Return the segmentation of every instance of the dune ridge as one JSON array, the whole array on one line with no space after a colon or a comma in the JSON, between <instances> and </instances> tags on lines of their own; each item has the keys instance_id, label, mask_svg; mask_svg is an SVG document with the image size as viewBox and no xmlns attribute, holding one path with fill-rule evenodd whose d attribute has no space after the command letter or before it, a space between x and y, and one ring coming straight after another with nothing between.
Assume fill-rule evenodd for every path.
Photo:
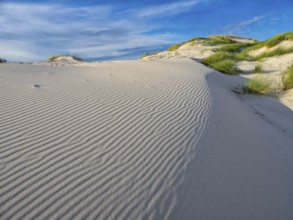
<instances>
[{"instance_id":1,"label":"dune ridge","mask_svg":"<svg viewBox=\"0 0 293 220\"><path fill-rule=\"evenodd\" d=\"M1 218L6 219L70 219L74 218L83 219L167 219L176 204L177 189L186 174L186 170L196 153L202 135L208 122L210 114L211 96L204 75L211 71L203 67L199 74L197 64L189 59L173 62L161 61L149 63L129 61L97 64L97 67L56 67L40 66L13 64L4 65L1 71L1 87L0 106L1 116L0 150L1 166L0 196Z\"/></svg>"}]
</instances>

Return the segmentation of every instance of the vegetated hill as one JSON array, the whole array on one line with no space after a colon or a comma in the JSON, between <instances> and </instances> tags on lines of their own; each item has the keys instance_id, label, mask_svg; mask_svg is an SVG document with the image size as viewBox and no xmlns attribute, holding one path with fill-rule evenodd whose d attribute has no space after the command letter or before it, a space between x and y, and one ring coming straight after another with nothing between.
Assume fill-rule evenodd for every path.
<instances>
[{"instance_id":1,"label":"vegetated hill","mask_svg":"<svg viewBox=\"0 0 293 220\"><path fill-rule=\"evenodd\" d=\"M251 88L245 90L251 93L262 94L258 89L265 84L270 84L271 91L267 93L279 97L283 103L293 110L293 86L288 86L293 84L293 32L288 32L273 36L273 37L264 41L259 41L248 38L239 37L230 35L224 36L218 35L205 38L198 37L182 43L171 46L168 50L154 54L148 55L144 55L141 59L180 58L191 58L196 59L206 65L220 72L227 74L241 74L242 77L252 79Z\"/></svg>"},{"instance_id":2,"label":"vegetated hill","mask_svg":"<svg viewBox=\"0 0 293 220\"><path fill-rule=\"evenodd\" d=\"M201 37L197 37L189 40L189 41L178 44L173 45L165 51L161 52L157 52L153 54L145 54L140 58L145 59L151 59L170 58L174 57L185 58L193 58L201 60L210 56L217 52L220 48L225 47L226 50L230 50L239 52L240 51L248 46L254 45L257 41L253 39L229 35L226 36L222 35L216 35L214 36L210 36L206 38Z\"/></svg>"}]
</instances>

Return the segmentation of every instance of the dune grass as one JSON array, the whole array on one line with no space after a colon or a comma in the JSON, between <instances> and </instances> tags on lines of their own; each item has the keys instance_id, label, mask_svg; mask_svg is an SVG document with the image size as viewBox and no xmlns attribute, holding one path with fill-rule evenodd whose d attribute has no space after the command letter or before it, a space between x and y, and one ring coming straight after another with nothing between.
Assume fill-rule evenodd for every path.
<instances>
[{"instance_id":1,"label":"dune grass","mask_svg":"<svg viewBox=\"0 0 293 220\"><path fill-rule=\"evenodd\" d=\"M288 69L288 70L283 73L282 78L283 90L287 90L293 88L293 63Z\"/></svg>"},{"instance_id":2,"label":"dune grass","mask_svg":"<svg viewBox=\"0 0 293 220\"><path fill-rule=\"evenodd\" d=\"M159 53L160 53L160 51L156 51L151 53L146 53L141 56L140 59L142 59L148 56L155 55Z\"/></svg>"},{"instance_id":3,"label":"dune grass","mask_svg":"<svg viewBox=\"0 0 293 220\"><path fill-rule=\"evenodd\" d=\"M263 47L271 48L277 45L283 41L286 40L293 40L293 32L289 32L285 33L276 35L271 38L264 41L259 42L253 45L253 46L246 49L246 52L248 52L259 49Z\"/></svg>"},{"instance_id":4,"label":"dune grass","mask_svg":"<svg viewBox=\"0 0 293 220\"><path fill-rule=\"evenodd\" d=\"M262 65L258 64L255 66L255 70L254 68L253 73L263 73L264 71Z\"/></svg>"},{"instance_id":5,"label":"dune grass","mask_svg":"<svg viewBox=\"0 0 293 220\"><path fill-rule=\"evenodd\" d=\"M236 61L232 60L227 59L227 60L220 61L210 66L211 67L214 69L215 69L220 72L227 74L231 74L232 75L242 72L239 68L236 67L235 62Z\"/></svg>"},{"instance_id":6,"label":"dune grass","mask_svg":"<svg viewBox=\"0 0 293 220\"><path fill-rule=\"evenodd\" d=\"M255 59L259 61L265 58L273 57L282 55L286 54L293 53L293 48L285 48L279 47L274 50L266 52L263 53L258 56L255 57Z\"/></svg>"},{"instance_id":7,"label":"dune grass","mask_svg":"<svg viewBox=\"0 0 293 220\"><path fill-rule=\"evenodd\" d=\"M253 78L248 81L245 81L242 86L242 90L244 94L248 94L265 95L272 95L273 91L273 89L271 81L264 77L260 75L257 76Z\"/></svg>"},{"instance_id":8,"label":"dune grass","mask_svg":"<svg viewBox=\"0 0 293 220\"><path fill-rule=\"evenodd\" d=\"M230 38L232 37L226 36L216 35L214 36L208 36L206 44L212 46L224 44L227 44L238 43Z\"/></svg>"},{"instance_id":9,"label":"dune grass","mask_svg":"<svg viewBox=\"0 0 293 220\"><path fill-rule=\"evenodd\" d=\"M183 43L179 44L175 44L171 46L166 50L168 51L176 51L179 47L183 45Z\"/></svg>"},{"instance_id":10,"label":"dune grass","mask_svg":"<svg viewBox=\"0 0 293 220\"><path fill-rule=\"evenodd\" d=\"M148 53L146 53L144 54L139 58L142 59L146 57L151 55Z\"/></svg>"},{"instance_id":11,"label":"dune grass","mask_svg":"<svg viewBox=\"0 0 293 220\"><path fill-rule=\"evenodd\" d=\"M0 63L6 63L7 62L6 59L2 58L0 58Z\"/></svg>"},{"instance_id":12,"label":"dune grass","mask_svg":"<svg viewBox=\"0 0 293 220\"><path fill-rule=\"evenodd\" d=\"M239 53L243 51L245 49L255 44L249 43L235 43L231 44L225 45L221 47L216 49L216 51L221 52L222 52Z\"/></svg>"},{"instance_id":13,"label":"dune grass","mask_svg":"<svg viewBox=\"0 0 293 220\"><path fill-rule=\"evenodd\" d=\"M240 54L235 53L223 52L218 52L214 54L205 59L202 60L202 63L216 70L226 74L234 74L241 73L241 71L240 69L236 67L236 63L239 61L243 60L248 59L245 54L240 53Z\"/></svg>"},{"instance_id":14,"label":"dune grass","mask_svg":"<svg viewBox=\"0 0 293 220\"><path fill-rule=\"evenodd\" d=\"M59 58L60 57L72 57L74 60L79 61L83 61L85 60L80 57L76 55L66 54L64 55L55 55L48 58L50 59L48 60L53 61Z\"/></svg>"}]
</instances>

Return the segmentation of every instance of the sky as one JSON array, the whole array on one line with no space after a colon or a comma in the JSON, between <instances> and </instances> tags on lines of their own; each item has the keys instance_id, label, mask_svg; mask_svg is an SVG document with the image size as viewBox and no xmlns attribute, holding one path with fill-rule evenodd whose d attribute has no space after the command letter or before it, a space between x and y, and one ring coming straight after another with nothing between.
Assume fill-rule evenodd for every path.
<instances>
[{"instance_id":1,"label":"sky","mask_svg":"<svg viewBox=\"0 0 293 220\"><path fill-rule=\"evenodd\" d=\"M0 56L10 61L36 61L47 60L51 55L68 54L77 55L85 59L94 60L123 59L136 59L142 54L166 49L171 45L196 37L205 37L211 35L230 34L264 40L278 33L293 31L293 0L287 0L162 0L113 0L109 1L101 0L17 0L0 0Z\"/></svg>"}]
</instances>

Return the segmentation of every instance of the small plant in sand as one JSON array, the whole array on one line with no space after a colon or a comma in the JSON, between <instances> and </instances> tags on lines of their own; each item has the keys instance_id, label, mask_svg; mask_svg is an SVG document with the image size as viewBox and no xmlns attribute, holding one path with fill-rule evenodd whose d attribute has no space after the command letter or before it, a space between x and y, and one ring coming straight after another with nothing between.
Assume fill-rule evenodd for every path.
<instances>
[{"instance_id":1,"label":"small plant in sand","mask_svg":"<svg viewBox=\"0 0 293 220\"><path fill-rule=\"evenodd\" d=\"M257 76L253 78L248 81L245 81L242 86L242 90L244 94L248 94L267 95L272 95L273 91L272 83L266 78L260 75Z\"/></svg>"},{"instance_id":2,"label":"small plant in sand","mask_svg":"<svg viewBox=\"0 0 293 220\"><path fill-rule=\"evenodd\" d=\"M181 46L183 45L181 44L175 44L173 45L166 50L168 51L175 51Z\"/></svg>"},{"instance_id":3,"label":"small plant in sand","mask_svg":"<svg viewBox=\"0 0 293 220\"><path fill-rule=\"evenodd\" d=\"M257 64L254 69L253 72L254 73L263 73L264 71L262 65L258 64Z\"/></svg>"},{"instance_id":4,"label":"small plant in sand","mask_svg":"<svg viewBox=\"0 0 293 220\"><path fill-rule=\"evenodd\" d=\"M221 46L221 47L216 49L216 51L228 52L233 53L239 53L243 51L244 49L249 48L247 47L254 45L251 43L232 43L234 44L229 44Z\"/></svg>"},{"instance_id":5,"label":"small plant in sand","mask_svg":"<svg viewBox=\"0 0 293 220\"><path fill-rule=\"evenodd\" d=\"M278 48L277 48L271 51L265 52L255 57L256 60L264 60L262 59L272 57L279 56L286 54L293 53L293 48L284 48L280 47Z\"/></svg>"},{"instance_id":6,"label":"small plant in sand","mask_svg":"<svg viewBox=\"0 0 293 220\"><path fill-rule=\"evenodd\" d=\"M236 67L236 62L240 59L234 53L222 52L218 52L214 54L205 59L202 60L202 63L206 65L223 73L228 74L236 74L241 72L241 70L240 69Z\"/></svg>"},{"instance_id":7,"label":"small plant in sand","mask_svg":"<svg viewBox=\"0 0 293 220\"><path fill-rule=\"evenodd\" d=\"M241 70L240 69L236 67L235 62L236 61L231 60L227 59L229 60L224 60L216 63L210 66L214 69L218 70L218 71L226 74L230 74L233 75L241 72Z\"/></svg>"},{"instance_id":8,"label":"small plant in sand","mask_svg":"<svg viewBox=\"0 0 293 220\"><path fill-rule=\"evenodd\" d=\"M287 90L293 88L293 63L288 69L288 70L283 73L282 78L283 90Z\"/></svg>"},{"instance_id":9,"label":"small plant in sand","mask_svg":"<svg viewBox=\"0 0 293 220\"><path fill-rule=\"evenodd\" d=\"M144 54L139 58L142 59L150 55L149 53L146 53Z\"/></svg>"},{"instance_id":10,"label":"small plant in sand","mask_svg":"<svg viewBox=\"0 0 293 220\"><path fill-rule=\"evenodd\" d=\"M0 63L4 63L7 62L4 58L0 58Z\"/></svg>"}]
</instances>

